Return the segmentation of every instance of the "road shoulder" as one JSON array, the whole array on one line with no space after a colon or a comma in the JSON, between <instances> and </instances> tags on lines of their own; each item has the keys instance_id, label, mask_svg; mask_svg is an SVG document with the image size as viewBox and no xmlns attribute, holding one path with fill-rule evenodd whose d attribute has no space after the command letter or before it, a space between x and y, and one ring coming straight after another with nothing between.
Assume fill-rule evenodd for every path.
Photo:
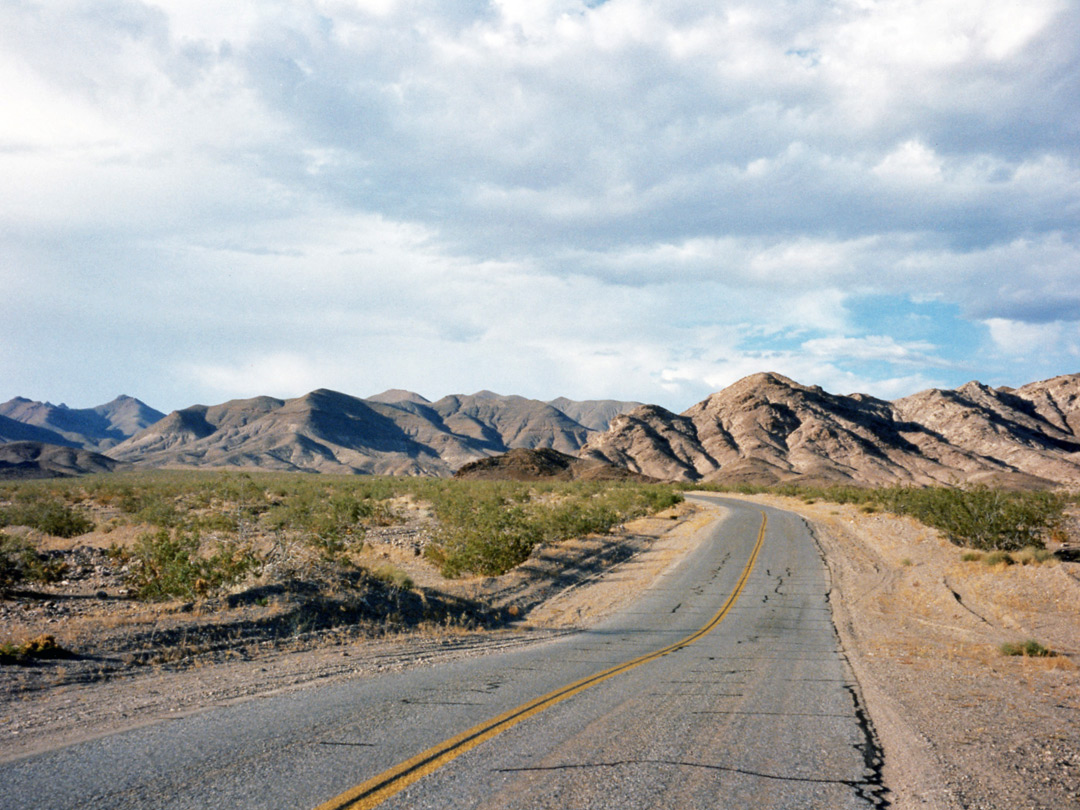
<instances>
[{"instance_id":1,"label":"road shoulder","mask_svg":"<svg viewBox=\"0 0 1080 810\"><path fill-rule=\"evenodd\" d=\"M832 578L831 600L836 627L885 752L885 778L894 808L1060 808L1080 803L1080 673L1075 662L1080 659L1080 565L1069 563L1035 566L992 566L960 559L963 551L912 519L862 512L855 507L757 495L746 500L795 511L809 522L822 550ZM1061 654L1052 658L1005 657L999 650L1001 643L1035 638Z\"/></svg>"}]
</instances>

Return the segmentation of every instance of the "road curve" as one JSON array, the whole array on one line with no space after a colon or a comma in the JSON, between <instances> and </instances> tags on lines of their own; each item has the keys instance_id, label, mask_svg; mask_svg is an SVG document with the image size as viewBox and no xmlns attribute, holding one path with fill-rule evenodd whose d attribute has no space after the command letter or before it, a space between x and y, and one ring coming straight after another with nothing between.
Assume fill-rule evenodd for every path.
<instances>
[{"instance_id":1,"label":"road curve","mask_svg":"<svg viewBox=\"0 0 1080 810\"><path fill-rule=\"evenodd\" d=\"M8 763L0 768L0 808L283 808L307 810L314 807L447 808L842 808L885 807L880 754L838 641L829 612L827 571L802 519L785 512L702 495L698 502L725 506L724 516L705 528L698 546L627 609L588 631L528 648L245 702ZM526 716L426 769L422 777L386 796L366 794L356 787L499 716ZM540 706L536 698L561 696Z\"/></svg>"}]
</instances>

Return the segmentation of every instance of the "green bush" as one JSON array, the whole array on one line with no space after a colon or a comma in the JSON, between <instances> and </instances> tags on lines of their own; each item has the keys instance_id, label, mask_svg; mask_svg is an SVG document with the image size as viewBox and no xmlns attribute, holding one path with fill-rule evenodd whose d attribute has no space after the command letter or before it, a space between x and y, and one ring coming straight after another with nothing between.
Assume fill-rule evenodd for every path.
<instances>
[{"instance_id":1,"label":"green bush","mask_svg":"<svg viewBox=\"0 0 1080 810\"><path fill-rule=\"evenodd\" d=\"M965 490L941 488L895 488L878 491L878 495L889 510L895 513L910 515L927 525L940 529L951 542L977 549L1013 551L1029 546L1043 548L1044 537L1058 525L1061 519L1064 502L1060 496L1043 492L1012 492L979 487Z\"/></svg>"},{"instance_id":2,"label":"green bush","mask_svg":"<svg viewBox=\"0 0 1080 810\"><path fill-rule=\"evenodd\" d=\"M1055 557L1053 553L1047 549L1032 546L1028 546L1023 548L1018 552L1014 556L1015 561L1022 565L1039 565L1055 561Z\"/></svg>"},{"instance_id":3,"label":"green bush","mask_svg":"<svg viewBox=\"0 0 1080 810\"><path fill-rule=\"evenodd\" d=\"M912 517L926 525L938 529L953 543L979 550L1017 551L1029 546L1042 548L1045 541L1060 525L1067 498L1061 495L1047 492L1022 492L976 487L964 489L943 487L892 487L876 489L841 485L818 487L786 484L771 487L708 485L695 485L703 489L751 494L769 493L857 506L863 513L871 514L880 510Z\"/></svg>"},{"instance_id":4,"label":"green bush","mask_svg":"<svg viewBox=\"0 0 1080 810\"><path fill-rule=\"evenodd\" d=\"M94 524L84 513L69 506L58 498L33 492L27 492L14 499L9 507L0 509L0 526L8 526L17 525L30 527L49 535L67 538L78 536L93 530Z\"/></svg>"},{"instance_id":5,"label":"green bush","mask_svg":"<svg viewBox=\"0 0 1080 810\"><path fill-rule=\"evenodd\" d=\"M0 664L22 663L32 659L66 658L71 656L70 652L60 647L53 635L44 634L20 643L8 642L0 643Z\"/></svg>"},{"instance_id":6,"label":"green bush","mask_svg":"<svg viewBox=\"0 0 1080 810\"><path fill-rule=\"evenodd\" d=\"M5 590L26 581L52 581L62 572L47 565L39 556L31 544L24 539L12 537L0 531L0 590Z\"/></svg>"},{"instance_id":7,"label":"green bush","mask_svg":"<svg viewBox=\"0 0 1080 810\"><path fill-rule=\"evenodd\" d=\"M313 548L325 563L348 564L348 554L362 544L367 526L391 524L401 519L390 500L403 497L431 507L439 527L429 554L448 573L498 574L522 562L538 544L558 542L570 537L607 532L624 521L670 507L684 498L676 487L615 482L481 482L440 479L162 470L120 473L82 478L78 484L49 482L0 484L0 503L11 502L0 514L4 518L19 504L32 504L39 512L47 501L62 507L69 518L82 516L73 505L87 500L105 509L119 509L130 522L153 526L129 552L133 587L142 598L157 599L177 596L189 598L211 590L255 566L248 543L251 538L273 538L275 548L308 559ZM210 532L230 539L210 553L203 538Z\"/></svg>"},{"instance_id":8,"label":"green bush","mask_svg":"<svg viewBox=\"0 0 1080 810\"><path fill-rule=\"evenodd\" d=\"M234 542L218 544L211 556L204 557L200 555L201 542L197 532L161 529L155 532L140 535L130 553L130 566L129 583L135 590L137 598L150 601L157 601L175 597L195 598L236 582L258 565L258 560L250 548Z\"/></svg>"},{"instance_id":9,"label":"green bush","mask_svg":"<svg viewBox=\"0 0 1080 810\"><path fill-rule=\"evenodd\" d=\"M435 546L429 546L429 557L439 565L445 576L455 577L467 572L493 576L503 573L526 559L534 548L544 538L540 528L521 505L510 505L497 496L477 500L472 505L465 504L449 513L440 514L440 524L435 537Z\"/></svg>"},{"instance_id":10,"label":"green bush","mask_svg":"<svg viewBox=\"0 0 1080 810\"><path fill-rule=\"evenodd\" d=\"M411 590L414 586L413 580L401 569L391 564L387 563L380 566L374 569L369 572L373 577L398 590Z\"/></svg>"},{"instance_id":11,"label":"green bush","mask_svg":"<svg viewBox=\"0 0 1080 810\"><path fill-rule=\"evenodd\" d=\"M467 572L491 576L499 575L526 560L538 544L556 542L593 533L605 533L624 521L667 508L683 500L683 496L671 487L613 482L527 484L511 482L472 482L454 481L430 494L439 523L434 544L427 547L427 557L438 565L445 576L455 577Z\"/></svg>"},{"instance_id":12,"label":"green bush","mask_svg":"<svg viewBox=\"0 0 1080 810\"><path fill-rule=\"evenodd\" d=\"M1034 639L1030 639L1023 642L1009 642L1001 644L999 649L1002 654L1008 656L1041 657L1052 657L1056 655L1053 651L1047 648Z\"/></svg>"}]
</instances>

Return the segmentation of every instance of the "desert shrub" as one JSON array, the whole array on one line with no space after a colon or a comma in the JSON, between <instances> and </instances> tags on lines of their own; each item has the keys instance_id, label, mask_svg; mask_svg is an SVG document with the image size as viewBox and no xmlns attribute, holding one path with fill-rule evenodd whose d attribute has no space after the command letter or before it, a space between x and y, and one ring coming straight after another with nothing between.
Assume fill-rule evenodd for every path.
<instances>
[{"instance_id":1,"label":"desert shrub","mask_svg":"<svg viewBox=\"0 0 1080 810\"><path fill-rule=\"evenodd\" d=\"M874 488L838 485L822 487L786 484L769 487L742 485L692 485L696 488L745 494L767 493L853 505L868 515L880 510L913 517L928 526L938 529L953 543L981 550L1017 551L1027 546L1042 548L1046 537L1051 536L1059 527L1068 496L1046 492L1019 492L978 487L964 489L943 487L900 487Z\"/></svg>"},{"instance_id":2,"label":"desert shrub","mask_svg":"<svg viewBox=\"0 0 1080 810\"><path fill-rule=\"evenodd\" d=\"M391 564L387 563L380 566L374 569L369 572L373 577L383 582L393 588L401 590L411 590L414 586L413 581L406 572Z\"/></svg>"},{"instance_id":3,"label":"desert shrub","mask_svg":"<svg viewBox=\"0 0 1080 810\"><path fill-rule=\"evenodd\" d=\"M40 557L31 544L23 538L15 538L0 531L0 590L5 590L18 585L25 581L55 581L63 571L62 567L51 565Z\"/></svg>"},{"instance_id":4,"label":"desert shrub","mask_svg":"<svg viewBox=\"0 0 1080 810\"><path fill-rule=\"evenodd\" d=\"M996 550L987 554L983 559L984 564L991 567L1000 565L1009 566L1015 564L1015 561L1010 553L1002 550Z\"/></svg>"},{"instance_id":5,"label":"desert shrub","mask_svg":"<svg viewBox=\"0 0 1080 810\"><path fill-rule=\"evenodd\" d=\"M1053 553L1047 549L1033 546L1026 546L1013 555L1016 563L1023 565L1039 565L1054 561L1056 559Z\"/></svg>"},{"instance_id":6,"label":"desert shrub","mask_svg":"<svg viewBox=\"0 0 1080 810\"><path fill-rule=\"evenodd\" d=\"M427 547L426 554L446 576L458 576L467 572L492 576L498 575L523 562L539 544L555 542L592 533L605 533L626 520L663 509L681 501L684 497L672 487L611 482L525 484L512 482L493 482L453 481L429 494L439 522L434 544Z\"/></svg>"},{"instance_id":7,"label":"desert shrub","mask_svg":"<svg viewBox=\"0 0 1080 810\"><path fill-rule=\"evenodd\" d=\"M202 531L212 531L230 533L236 533L240 530L241 518L236 512L213 511L199 516L193 522L194 527Z\"/></svg>"},{"instance_id":8,"label":"desert shrub","mask_svg":"<svg viewBox=\"0 0 1080 810\"><path fill-rule=\"evenodd\" d=\"M155 532L141 534L131 550L132 560L128 582L135 588L137 598L148 600L160 600L175 596L194 597L197 593L196 585L201 579L201 567L197 558L200 542L197 534L161 529Z\"/></svg>"},{"instance_id":9,"label":"desert shrub","mask_svg":"<svg viewBox=\"0 0 1080 810\"><path fill-rule=\"evenodd\" d=\"M43 634L20 643L10 642L11 641L0 643L0 664L21 663L30 659L66 658L71 656L70 652L63 649L52 635Z\"/></svg>"},{"instance_id":10,"label":"desert shrub","mask_svg":"<svg viewBox=\"0 0 1080 810\"><path fill-rule=\"evenodd\" d=\"M263 525L273 529L285 529L310 532L315 534L342 533L355 528L361 519L372 514L374 509L372 504L349 493L336 492L332 489L326 490L303 488L285 495L280 502L270 508L263 518Z\"/></svg>"},{"instance_id":11,"label":"desert shrub","mask_svg":"<svg viewBox=\"0 0 1080 810\"><path fill-rule=\"evenodd\" d=\"M10 506L0 509L0 526L20 525L29 527L50 535L67 538L78 536L93 530L94 524L83 512L68 505L57 497L34 491L19 493L12 501Z\"/></svg>"},{"instance_id":12,"label":"desert shrub","mask_svg":"<svg viewBox=\"0 0 1080 810\"><path fill-rule=\"evenodd\" d=\"M120 497L119 504L121 511L129 515L134 521L164 528L171 528L179 525L182 521L181 512L174 498L167 494L151 489L135 489L124 492Z\"/></svg>"},{"instance_id":13,"label":"desert shrub","mask_svg":"<svg viewBox=\"0 0 1080 810\"><path fill-rule=\"evenodd\" d=\"M219 543L210 556L204 557L200 554L201 542L197 532L161 529L140 535L131 551L129 581L139 599L156 601L174 597L195 598L234 583L258 566L259 561L251 548L235 542Z\"/></svg>"},{"instance_id":14,"label":"desert shrub","mask_svg":"<svg viewBox=\"0 0 1080 810\"><path fill-rule=\"evenodd\" d=\"M270 508L262 518L262 525L276 532L285 532L300 536L310 547L317 549L326 559L340 559L349 549L362 544L365 531L360 521L374 512L372 502L356 497L353 493L339 491L333 487L325 488L310 486L303 486L286 493L277 504Z\"/></svg>"},{"instance_id":15,"label":"desert shrub","mask_svg":"<svg viewBox=\"0 0 1080 810\"><path fill-rule=\"evenodd\" d=\"M595 533L603 533L609 531L619 521L619 514L609 504L580 499L568 499L548 505L535 507L532 511L532 518L539 531L541 542L557 542L564 539Z\"/></svg>"},{"instance_id":16,"label":"desert shrub","mask_svg":"<svg viewBox=\"0 0 1080 810\"><path fill-rule=\"evenodd\" d=\"M977 549L1013 551L1029 546L1042 548L1044 536L1060 522L1064 503L1062 498L1052 493L1038 492L1012 492L978 487L970 489L928 488L893 488L877 491L877 496L890 511L911 516L930 526L940 529L951 542Z\"/></svg>"},{"instance_id":17,"label":"desert shrub","mask_svg":"<svg viewBox=\"0 0 1080 810\"><path fill-rule=\"evenodd\" d=\"M961 560L965 562L975 562L983 560L984 556L982 552L976 551L969 551L963 553L961 556Z\"/></svg>"},{"instance_id":18,"label":"desert shrub","mask_svg":"<svg viewBox=\"0 0 1080 810\"><path fill-rule=\"evenodd\" d=\"M439 516L440 524L435 536L435 546L429 546L429 557L438 564L445 576L455 577L467 572L493 576L503 573L526 559L543 537L540 528L521 505L508 503L496 494L470 503L454 503L453 508L445 507Z\"/></svg>"},{"instance_id":19,"label":"desert shrub","mask_svg":"<svg viewBox=\"0 0 1080 810\"><path fill-rule=\"evenodd\" d=\"M1053 657L1055 653L1034 639L1029 639L1023 642L1007 642L1000 645L999 650L1003 655L1010 656L1039 657Z\"/></svg>"}]
</instances>

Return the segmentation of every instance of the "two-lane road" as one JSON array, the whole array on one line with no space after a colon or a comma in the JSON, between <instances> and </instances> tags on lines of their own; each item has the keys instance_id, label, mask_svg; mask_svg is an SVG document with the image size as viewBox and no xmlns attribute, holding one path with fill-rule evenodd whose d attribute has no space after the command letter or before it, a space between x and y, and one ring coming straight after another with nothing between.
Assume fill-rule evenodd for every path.
<instances>
[{"instance_id":1,"label":"two-lane road","mask_svg":"<svg viewBox=\"0 0 1080 810\"><path fill-rule=\"evenodd\" d=\"M881 806L880 759L831 622L826 569L801 519L788 513L748 506L737 501L701 497L727 507L726 515L706 528L695 550L642 594L630 608L585 632L524 649L255 700L120 734L0 766L0 808L310 808L314 807L449 808L852 808Z\"/></svg>"}]
</instances>

